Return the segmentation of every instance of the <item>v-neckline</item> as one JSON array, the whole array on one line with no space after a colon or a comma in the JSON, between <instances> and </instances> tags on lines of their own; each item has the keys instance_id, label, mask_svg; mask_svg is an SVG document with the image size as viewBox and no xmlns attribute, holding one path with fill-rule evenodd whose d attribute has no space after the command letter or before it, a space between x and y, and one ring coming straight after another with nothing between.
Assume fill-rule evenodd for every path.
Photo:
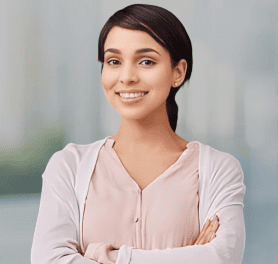
<instances>
[{"instance_id":1,"label":"v-neckline","mask_svg":"<svg viewBox=\"0 0 278 264\"><path fill-rule=\"evenodd\" d=\"M133 179L126 169L118 155L116 151L115 151L113 147L115 143L115 140L110 137L108 137L109 146L111 149L111 150L118 161L121 165L123 169L123 170L128 177L137 187L142 193L147 187L151 185L159 179L163 177L168 171L180 161L183 156L188 154L189 150L188 146L189 146L191 142L188 142L187 146L186 144L186 148L181 154L175 162L171 165L152 181L142 189L140 187L137 182Z\"/></svg>"}]
</instances>

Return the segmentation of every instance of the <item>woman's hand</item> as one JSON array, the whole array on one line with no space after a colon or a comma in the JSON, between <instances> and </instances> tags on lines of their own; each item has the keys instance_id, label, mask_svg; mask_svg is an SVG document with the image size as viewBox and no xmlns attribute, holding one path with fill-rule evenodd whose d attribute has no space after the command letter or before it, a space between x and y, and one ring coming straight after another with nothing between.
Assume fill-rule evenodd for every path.
<instances>
[{"instance_id":1,"label":"woman's hand","mask_svg":"<svg viewBox=\"0 0 278 264\"><path fill-rule=\"evenodd\" d=\"M118 255L119 249L114 249L110 251L109 250L108 255L110 260L114 263L116 263L116 260Z\"/></svg>"},{"instance_id":2,"label":"woman's hand","mask_svg":"<svg viewBox=\"0 0 278 264\"><path fill-rule=\"evenodd\" d=\"M203 229L199 235L195 243L195 245L203 245L212 241L216 236L216 234L215 234L219 226L219 218L216 214L212 220L211 222L208 218L208 220L204 226Z\"/></svg>"},{"instance_id":3,"label":"woman's hand","mask_svg":"<svg viewBox=\"0 0 278 264\"><path fill-rule=\"evenodd\" d=\"M102 264L115 264L118 254L119 250L118 248L114 248L112 244L108 243L104 243L104 244L100 246L97 250L95 254L96 259L94 260Z\"/></svg>"}]
</instances>

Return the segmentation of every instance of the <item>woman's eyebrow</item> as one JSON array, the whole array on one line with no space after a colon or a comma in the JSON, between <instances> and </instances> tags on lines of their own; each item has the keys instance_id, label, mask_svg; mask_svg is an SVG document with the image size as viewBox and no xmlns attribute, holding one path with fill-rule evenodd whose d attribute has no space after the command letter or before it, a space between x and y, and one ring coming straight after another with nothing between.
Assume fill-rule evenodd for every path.
<instances>
[{"instance_id":1,"label":"woman's eyebrow","mask_svg":"<svg viewBox=\"0 0 278 264\"><path fill-rule=\"evenodd\" d=\"M139 54L153 52L154 52L160 55L160 53L155 50L151 48L144 48L136 50L136 52L134 53ZM109 52L117 54L121 54L121 53L118 49L112 48L108 48L110 49L105 50L104 55L107 52Z\"/></svg>"}]
</instances>

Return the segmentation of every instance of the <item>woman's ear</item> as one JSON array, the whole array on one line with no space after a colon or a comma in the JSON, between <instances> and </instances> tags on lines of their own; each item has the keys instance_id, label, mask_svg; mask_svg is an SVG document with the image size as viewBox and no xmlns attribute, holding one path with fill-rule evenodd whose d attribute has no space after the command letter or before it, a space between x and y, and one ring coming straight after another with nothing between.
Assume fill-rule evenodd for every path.
<instances>
[{"instance_id":1,"label":"woman's ear","mask_svg":"<svg viewBox=\"0 0 278 264\"><path fill-rule=\"evenodd\" d=\"M181 59L177 65L174 69L174 78L172 87L177 87L181 85L185 77L187 69L187 63L185 59Z\"/></svg>"}]
</instances>

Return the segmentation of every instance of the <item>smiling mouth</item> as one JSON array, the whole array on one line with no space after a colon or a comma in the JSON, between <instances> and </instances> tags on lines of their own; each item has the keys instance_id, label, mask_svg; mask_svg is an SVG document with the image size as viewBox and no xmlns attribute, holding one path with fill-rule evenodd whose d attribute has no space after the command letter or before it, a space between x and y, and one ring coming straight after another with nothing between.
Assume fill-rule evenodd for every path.
<instances>
[{"instance_id":1,"label":"smiling mouth","mask_svg":"<svg viewBox=\"0 0 278 264\"><path fill-rule=\"evenodd\" d=\"M115 93L118 95L122 98L127 99L133 99L140 98L149 93L147 92L144 92L140 93Z\"/></svg>"}]
</instances>

